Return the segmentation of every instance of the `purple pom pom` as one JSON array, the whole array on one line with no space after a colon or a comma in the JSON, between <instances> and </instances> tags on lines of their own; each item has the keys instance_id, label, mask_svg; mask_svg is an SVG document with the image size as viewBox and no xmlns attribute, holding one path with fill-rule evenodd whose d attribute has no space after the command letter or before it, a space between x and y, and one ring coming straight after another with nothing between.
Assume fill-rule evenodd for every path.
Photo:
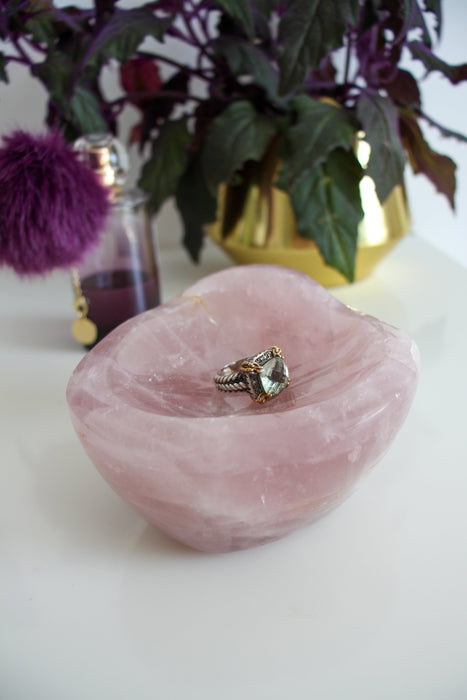
<instances>
[{"instance_id":1,"label":"purple pom pom","mask_svg":"<svg viewBox=\"0 0 467 700\"><path fill-rule=\"evenodd\" d=\"M97 242L110 206L108 192L91 169L78 159L78 155L66 145L60 133L54 132L42 135L33 135L20 130L4 138L4 143L0 151L0 265L9 265L19 274L42 274L58 267L67 268L79 262L89 250Z\"/></svg>"}]
</instances>

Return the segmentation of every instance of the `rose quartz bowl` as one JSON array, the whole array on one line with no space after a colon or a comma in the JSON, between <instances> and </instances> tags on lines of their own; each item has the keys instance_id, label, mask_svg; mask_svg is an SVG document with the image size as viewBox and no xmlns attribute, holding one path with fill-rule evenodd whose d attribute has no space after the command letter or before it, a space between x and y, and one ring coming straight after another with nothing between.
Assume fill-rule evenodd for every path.
<instances>
[{"instance_id":1,"label":"rose quartz bowl","mask_svg":"<svg viewBox=\"0 0 467 700\"><path fill-rule=\"evenodd\" d=\"M191 547L208 552L230 551L255 546L278 538L324 515L347 496L359 478L382 457L404 422L415 392L419 365L416 345L401 331L374 318L349 309L303 273L280 267L256 265L231 268L204 278L180 296L121 325L94 348L79 364L69 382L67 395L74 427L89 457L110 486L144 518L170 536ZM290 373L290 387L261 407L245 393L229 394L218 391L212 379L216 371L229 362L260 352L272 344L282 348Z\"/></svg>"}]
</instances>

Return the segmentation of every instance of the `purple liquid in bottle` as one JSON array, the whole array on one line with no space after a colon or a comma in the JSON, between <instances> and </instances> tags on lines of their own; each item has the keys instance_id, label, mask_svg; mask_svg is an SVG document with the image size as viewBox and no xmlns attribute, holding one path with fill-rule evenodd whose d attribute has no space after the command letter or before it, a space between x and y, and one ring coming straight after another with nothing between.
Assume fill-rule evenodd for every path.
<instances>
[{"instance_id":1,"label":"purple liquid in bottle","mask_svg":"<svg viewBox=\"0 0 467 700\"><path fill-rule=\"evenodd\" d=\"M159 304L159 286L157 277L137 269L120 269L118 270L105 270L85 277L81 282L82 291L88 301L89 307L88 317L97 325L98 331L97 342L124 321L142 312Z\"/></svg>"},{"instance_id":2,"label":"purple liquid in bottle","mask_svg":"<svg viewBox=\"0 0 467 700\"><path fill-rule=\"evenodd\" d=\"M87 317L96 324L98 335L97 342L126 320L159 304L159 286L157 257L153 239L152 229L146 206L148 195L137 188L128 190L122 188L128 169L128 159L122 144L109 134L86 134L75 143L75 148L83 160L96 174L104 186L108 187L111 205L104 229L100 234L99 243L82 262L76 272L79 283L78 291L84 295L88 302Z\"/></svg>"}]
</instances>

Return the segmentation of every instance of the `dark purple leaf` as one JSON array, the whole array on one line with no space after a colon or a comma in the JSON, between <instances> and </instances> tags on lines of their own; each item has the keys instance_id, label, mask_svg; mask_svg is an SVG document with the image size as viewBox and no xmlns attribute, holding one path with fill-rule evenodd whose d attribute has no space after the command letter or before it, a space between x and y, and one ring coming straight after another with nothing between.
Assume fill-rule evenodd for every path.
<instances>
[{"instance_id":1,"label":"dark purple leaf","mask_svg":"<svg viewBox=\"0 0 467 700\"><path fill-rule=\"evenodd\" d=\"M406 106L414 106L420 108L421 104L421 97L417 82L411 73L402 69L398 69L394 80L390 83L386 83L385 88L389 96L393 101Z\"/></svg>"},{"instance_id":2,"label":"dark purple leaf","mask_svg":"<svg viewBox=\"0 0 467 700\"><path fill-rule=\"evenodd\" d=\"M116 0L95 0L95 5L98 17L107 13L111 13L114 9L115 3L116 5Z\"/></svg>"},{"instance_id":3,"label":"dark purple leaf","mask_svg":"<svg viewBox=\"0 0 467 700\"><path fill-rule=\"evenodd\" d=\"M409 110L402 110L400 116L400 124L402 139L408 155L409 161L415 173L422 173L431 181L438 191L447 198L453 210L455 209L454 198L456 186L455 171L457 166L448 156L434 152L425 140L414 113Z\"/></svg>"},{"instance_id":4,"label":"dark purple leaf","mask_svg":"<svg viewBox=\"0 0 467 700\"><path fill-rule=\"evenodd\" d=\"M137 56L132 58L124 64L120 66L120 78L122 86L128 96L129 102L143 111L150 100L149 98L134 96L135 93L148 93L155 92L161 88L162 82L159 70L155 60L148 57Z\"/></svg>"},{"instance_id":5,"label":"dark purple leaf","mask_svg":"<svg viewBox=\"0 0 467 700\"><path fill-rule=\"evenodd\" d=\"M380 0L364 0L363 5L360 10L359 22L356 28L356 35L359 36L365 33L375 25L382 26L387 19L390 18L390 12L386 10L382 10Z\"/></svg>"},{"instance_id":6,"label":"dark purple leaf","mask_svg":"<svg viewBox=\"0 0 467 700\"><path fill-rule=\"evenodd\" d=\"M334 87L336 84L336 74L337 72L330 55L323 58L318 68L311 70L307 77L307 84L311 90L318 88L318 90L321 86Z\"/></svg>"}]
</instances>

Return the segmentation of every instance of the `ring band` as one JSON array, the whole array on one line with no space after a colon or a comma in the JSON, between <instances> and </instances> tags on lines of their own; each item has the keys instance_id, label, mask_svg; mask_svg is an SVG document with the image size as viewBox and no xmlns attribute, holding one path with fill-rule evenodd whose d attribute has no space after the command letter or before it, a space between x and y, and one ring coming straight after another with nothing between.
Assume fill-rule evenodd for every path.
<instances>
[{"instance_id":1,"label":"ring band","mask_svg":"<svg viewBox=\"0 0 467 700\"><path fill-rule=\"evenodd\" d=\"M281 350L275 346L271 346L267 350L228 364L218 371L213 378L218 390L226 392L248 392L252 399L260 404L276 396L290 384L288 369Z\"/></svg>"}]
</instances>

